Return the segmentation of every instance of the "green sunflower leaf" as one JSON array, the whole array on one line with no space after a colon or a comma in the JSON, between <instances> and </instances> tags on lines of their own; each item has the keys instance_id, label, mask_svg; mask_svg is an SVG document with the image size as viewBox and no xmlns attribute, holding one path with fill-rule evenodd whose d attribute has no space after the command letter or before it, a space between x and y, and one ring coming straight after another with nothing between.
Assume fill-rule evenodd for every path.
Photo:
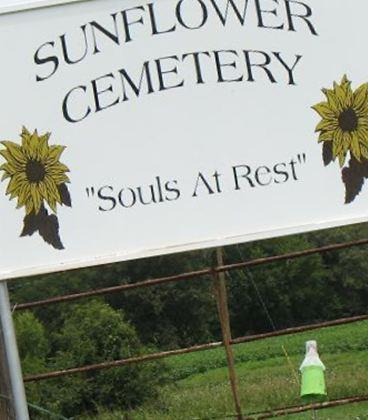
<instances>
[{"instance_id":1,"label":"green sunflower leaf","mask_svg":"<svg viewBox=\"0 0 368 420\"><path fill-rule=\"evenodd\" d=\"M62 204L66 205L64 206L72 207L72 203L70 194L66 184L64 183L59 185L58 184L58 188L61 199Z\"/></svg>"},{"instance_id":2,"label":"green sunflower leaf","mask_svg":"<svg viewBox=\"0 0 368 420\"><path fill-rule=\"evenodd\" d=\"M348 204L354 201L355 199L360 193L364 184L365 180L368 176L368 165L360 163L356 159L352 158L349 163L349 166L342 170L342 179L345 186L346 191L345 196L345 204Z\"/></svg>"},{"instance_id":3,"label":"green sunflower leaf","mask_svg":"<svg viewBox=\"0 0 368 420\"><path fill-rule=\"evenodd\" d=\"M56 249L61 250L65 249L59 235L59 223L56 215L53 214L43 217L40 223L39 232L40 236L44 239L45 242L53 246Z\"/></svg>"},{"instance_id":4,"label":"green sunflower leaf","mask_svg":"<svg viewBox=\"0 0 368 420\"><path fill-rule=\"evenodd\" d=\"M23 229L20 236L22 237L27 236L32 236L35 232L39 231L42 220L47 216L47 212L43 205L37 215L33 212L28 215L26 215L23 221L24 224Z\"/></svg>"},{"instance_id":5,"label":"green sunflower leaf","mask_svg":"<svg viewBox=\"0 0 368 420\"><path fill-rule=\"evenodd\" d=\"M332 142L324 142L323 145L323 161L325 166L329 165L333 160L333 153L332 146Z\"/></svg>"}]
</instances>

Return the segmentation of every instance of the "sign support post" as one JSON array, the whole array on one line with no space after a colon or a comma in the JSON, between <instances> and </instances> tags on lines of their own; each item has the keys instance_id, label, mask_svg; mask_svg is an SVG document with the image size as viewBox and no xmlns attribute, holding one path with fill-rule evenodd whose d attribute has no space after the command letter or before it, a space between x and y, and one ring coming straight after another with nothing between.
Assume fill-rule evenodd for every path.
<instances>
[{"instance_id":1,"label":"sign support post","mask_svg":"<svg viewBox=\"0 0 368 420\"><path fill-rule=\"evenodd\" d=\"M1 324L0 325L0 419L15 420L15 415L12 403L13 398L12 397L10 382L9 372L7 364L3 339L3 334Z\"/></svg>"},{"instance_id":2,"label":"sign support post","mask_svg":"<svg viewBox=\"0 0 368 420\"><path fill-rule=\"evenodd\" d=\"M231 332L228 308L226 286L224 273L215 272L213 276L214 278L215 291L219 316L222 331L223 343L225 348L229 373L229 377L238 420L242 420L243 419L238 389L238 383L235 370L234 356L231 345ZM223 251L220 247L216 249L216 254L217 266L223 266Z\"/></svg>"},{"instance_id":3,"label":"sign support post","mask_svg":"<svg viewBox=\"0 0 368 420\"><path fill-rule=\"evenodd\" d=\"M6 282L0 282L0 319L2 335L2 339L4 344L5 361L9 372L10 383L12 394L12 400L14 408L16 420L29 420L28 408L26 398L20 362L14 327L10 305L7 284Z\"/></svg>"}]
</instances>

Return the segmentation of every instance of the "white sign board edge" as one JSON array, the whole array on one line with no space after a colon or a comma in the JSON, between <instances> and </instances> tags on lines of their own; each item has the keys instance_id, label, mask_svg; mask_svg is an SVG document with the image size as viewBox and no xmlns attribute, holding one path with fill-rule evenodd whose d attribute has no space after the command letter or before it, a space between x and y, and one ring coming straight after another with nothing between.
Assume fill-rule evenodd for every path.
<instances>
[{"instance_id":1,"label":"white sign board edge","mask_svg":"<svg viewBox=\"0 0 368 420\"><path fill-rule=\"evenodd\" d=\"M0 15L40 8L49 7L66 4L80 2L85 2L91 0L9 0L0 5Z\"/></svg>"},{"instance_id":2,"label":"white sign board edge","mask_svg":"<svg viewBox=\"0 0 368 420\"><path fill-rule=\"evenodd\" d=\"M122 253L100 257L92 259L78 260L66 264L38 266L32 268L29 267L24 270L14 270L10 273L5 272L0 274L0 281L13 280L24 277L30 277L45 274L73 270L114 263L134 260L184 252L194 251L238 244L260 240L269 239L296 234L298 234L327 229L368 222L368 218L356 218L347 220L338 220L301 226L300 225L283 229L276 229L269 231L265 231L247 235L242 235L225 238L214 239L210 241L194 243L188 243L184 245L149 250L145 249L137 252L128 254Z\"/></svg>"}]
</instances>

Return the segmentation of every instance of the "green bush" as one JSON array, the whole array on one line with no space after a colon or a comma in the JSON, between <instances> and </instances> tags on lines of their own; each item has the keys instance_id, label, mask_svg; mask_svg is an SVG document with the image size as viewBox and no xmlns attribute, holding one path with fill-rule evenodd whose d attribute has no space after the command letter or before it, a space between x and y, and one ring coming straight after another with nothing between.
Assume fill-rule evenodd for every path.
<instances>
[{"instance_id":1,"label":"green bush","mask_svg":"<svg viewBox=\"0 0 368 420\"><path fill-rule=\"evenodd\" d=\"M14 321L17 337L18 347L22 365L22 370L24 375L35 374L46 370L47 357L49 350L49 342L47 338L45 330L42 324L32 313L27 311L28 312L17 312L14 317ZM41 402L43 392L42 387L37 384L30 383L26 385L27 396L30 401L37 403Z\"/></svg>"},{"instance_id":2,"label":"green bush","mask_svg":"<svg viewBox=\"0 0 368 420\"><path fill-rule=\"evenodd\" d=\"M133 327L126 322L122 312L114 310L108 305L99 301L92 301L81 305L76 305L66 317L62 330L56 337L56 345L58 349L53 364L55 369L62 369L133 357L148 352L141 344ZM58 411L67 416L75 415L88 411L94 411L99 406L110 408L131 408L156 395L157 387L163 379L164 373L164 367L162 363L131 364L130 365L66 377L53 382L51 387L57 391L48 398L53 401L53 409Z\"/></svg>"},{"instance_id":3,"label":"green bush","mask_svg":"<svg viewBox=\"0 0 368 420\"><path fill-rule=\"evenodd\" d=\"M65 369L132 357L147 353L151 350L142 346L134 328L124 318L123 313L98 300L83 304L71 306L60 332L47 336L41 322L30 312L16 313L15 322L20 355L24 374L31 374L54 370ZM141 364L137 364L69 376L28 384L26 389L29 402L49 410L54 413L70 417L86 412L93 412L99 407L110 409L131 409L157 394L158 387L165 377L165 365L159 361ZM35 418L45 418L42 413L34 412ZM57 349L56 354L49 351L52 347Z\"/></svg>"}]
</instances>

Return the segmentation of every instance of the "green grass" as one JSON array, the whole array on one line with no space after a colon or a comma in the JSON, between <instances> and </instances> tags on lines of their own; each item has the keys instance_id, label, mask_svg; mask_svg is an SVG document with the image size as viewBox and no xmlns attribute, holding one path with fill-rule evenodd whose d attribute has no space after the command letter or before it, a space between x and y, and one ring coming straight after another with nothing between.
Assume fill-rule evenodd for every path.
<instances>
[{"instance_id":1,"label":"green grass","mask_svg":"<svg viewBox=\"0 0 368 420\"><path fill-rule=\"evenodd\" d=\"M297 356L302 360L305 341L312 339L318 340L319 352L322 354L332 353L333 354L368 350L368 322L359 322L361 323L347 325L331 328L322 329L305 333L268 339L234 346L234 354L236 362L240 363L244 363L256 361L263 361L277 357L284 357L283 345L289 355ZM209 371L215 368L226 366L226 357L222 348L212 350L188 354L167 359L173 371L173 379L177 380L184 379L189 376Z\"/></svg>"},{"instance_id":2,"label":"green grass","mask_svg":"<svg viewBox=\"0 0 368 420\"><path fill-rule=\"evenodd\" d=\"M239 380L239 392L244 413L256 412L300 404L298 378L298 368L303 358L305 341L309 339L317 339L321 357L327 367L326 378L329 398L334 399L351 396L368 394L368 321L359 323L255 342L242 344L234 346L237 373ZM212 418L224 419L227 414L234 413L233 402L229 386L225 355L222 348L173 357L168 360L172 375L172 383L164 387L156 400L129 414L129 419L140 420L162 420ZM337 420L353 419L357 420L368 419L368 404L354 404L354 405L318 411L315 418ZM103 420L123 419L123 413L101 413L97 418ZM312 419L312 413L284 417L295 420ZM288 355L288 360L284 354L283 346Z\"/></svg>"}]
</instances>

